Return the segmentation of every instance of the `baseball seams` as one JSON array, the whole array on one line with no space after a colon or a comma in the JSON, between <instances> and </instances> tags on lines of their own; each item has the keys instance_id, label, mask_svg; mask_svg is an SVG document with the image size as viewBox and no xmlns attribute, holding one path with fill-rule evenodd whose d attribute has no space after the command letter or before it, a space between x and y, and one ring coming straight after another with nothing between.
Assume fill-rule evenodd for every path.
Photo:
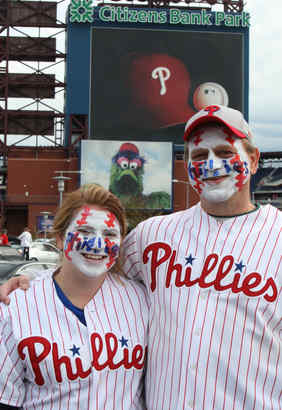
<instances>
[{"instance_id":1,"label":"baseball seams","mask_svg":"<svg viewBox=\"0 0 282 410\"><path fill-rule=\"evenodd\" d=\"M26 409L42 408L46 409L125 409L144 409L143 387L143 377L147 343L148 307L144 286L124 279L124 286L112 276L108 275L100 290L84 309L87 327L82 324L72 312L63 305L56 293L51 276L34 282L26 293L20 290L12 294L10 306L0 306L0 336L1 340L0 355L0 402L13 406L22 406Z\"/></svg>"},{"instance_id":2,"label":"baseball seams","mask_svg":"<svg viewBox=\"0 0 282 410\"><path fill-rule=\"evenodd\" d=\"M126 252L126 273L132 276L138 276L144 280L149 293L150 302L149 323L148 366L146 383L147 409L167 410L210 409L244 410L278 409L282 382L278 367L280 358L281 332L281 241L281 212L269 205L262 207L255 212L224 220L218 220L206 214L198 204L193 208L166 216L156 217L143 222L128 236L124 245Z\"/></svg>"}]
</instances>

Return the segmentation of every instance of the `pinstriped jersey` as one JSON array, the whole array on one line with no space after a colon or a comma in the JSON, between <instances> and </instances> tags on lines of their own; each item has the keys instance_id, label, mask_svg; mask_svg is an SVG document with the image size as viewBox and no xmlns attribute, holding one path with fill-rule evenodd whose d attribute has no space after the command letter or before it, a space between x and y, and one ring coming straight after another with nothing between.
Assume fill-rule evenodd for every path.
<instances>
[{"instance_id":1,"label":"pinstriped jersey","mask_svg":"<svg viewBox=\"0 0 282 410\"><path fill-rule=\"evenodd\" d=\"M281 231L282 221L281 212L269 205L247 214L222 220L209 216L198 204L190 209L165 216L151 218L141 223L129 234L124 245L126 256L126 272L133 277L142 278L148 290L150 303L149 322L148 365L146 381L146 398L148 410L187 410L191 409L220 410L276 410L281 409L281 389L282 383L281 360Z\"/></svg>"},{"instance_id":2,"label":"pinstriped jersey","mask_svg":"<svg viewBox=\"0 0 282 410\"><path fill-rule=\"evenodd\" d=\"M81 410L96 409L144 409L144 374L147 344L148 306L144 286L129 280L122 279L123 285L112 275L108 275L99 291L84 309L87 326L83 325L73 313L65 307L57 295L51 275L33 282L29 290L25 292L18 290L11 295L11 302L9 306L0 306L0 402L13 406L21 406L25 409Z\"/></svg>"}]
</instances>

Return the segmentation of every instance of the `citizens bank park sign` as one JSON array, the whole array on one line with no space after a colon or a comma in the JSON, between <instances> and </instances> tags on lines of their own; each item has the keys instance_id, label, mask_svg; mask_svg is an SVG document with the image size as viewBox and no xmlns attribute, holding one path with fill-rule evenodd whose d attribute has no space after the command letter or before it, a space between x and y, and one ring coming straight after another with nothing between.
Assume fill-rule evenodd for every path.
<instances>
[{"instance_id":1,"label":"citizens bank park sign","mask_svg":"<svg viewBox=\"0 0 282 410\"><path fill-rule=\"evenodd\" d=\"M156 10L140 8L139 9L123 6L106 5L94 6L92 0L72 0L69 10L69 19L70 23L92 23L96 21L100 21L106 23L125 23L158 24L185 25L206 26L223 26L233 28L246 28L250 26L250 14L246 12L238 13L227 13L218 11L210 12L206 9L198 11L185 11L180 9L172 8L164 10Z\"/></svg>"},{"instance_id":2,"label":"citizens bank park sign","mask_svg":"<svg viewBox=\"0 0 282 410\"><path fill-rule=\"evenodd\" d=\"M208 7L189 8L178 6L191 0L139 0L148 3L149 7L143 4L122 4L115 0L94 1L90 0L72 0L69 4L67 37L65 127L66 135L70 135L72 127L76 127L73 118L87 118L86 125L88 129L88 139L98 141L131 141L133 144L156 141L182 146L184 128L188 119L204 106L220 104L238 109L248 118L249 96L249 46L250 14L242 10L228 10L226 4L237 4L236 0L206 0L210 4L223 4L222 11ZM93 173L97 182L100 168ZM193 3L201 3L205 0L197 0ZM165 163L162 156L160 164ZM106 157L104 162L108 164Z\"/></svg>"}]
</instances>

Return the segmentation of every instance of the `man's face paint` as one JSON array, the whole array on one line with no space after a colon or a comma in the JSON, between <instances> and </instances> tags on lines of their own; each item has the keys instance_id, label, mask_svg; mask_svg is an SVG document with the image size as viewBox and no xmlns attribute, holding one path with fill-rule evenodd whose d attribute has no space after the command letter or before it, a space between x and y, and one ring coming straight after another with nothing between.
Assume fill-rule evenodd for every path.
<instances>
[{"instance_id":1,"label":"man's face paint","mask_svg":"<svg viewBox=\"0 0 282 410\"><path fill-rule=\"evenodd\" d=\"M89 277L97 277L108 271L114 264L119 255L121 240L120 226L118 221L114 214L108 211L98 210L88 206L84 206L72 220L66 232L64 246L64 253L67 259L71 261L82 273Z\"/></svg>"},{"instance_id":2,"label":"man's face paint","mask_svg":"<svg viewBox=\"0 0 282 410\"><path fill-rule=\"evenodd\" d=\"M227 200L235 193L240 190L250 177L250 162L247 154L240 139L228 129L210 126L198 132L188 143L189 153L188 170L188 174L191 185L198 193L202 197L211 202L222 202Z\"/></svg>"}]
</instances>

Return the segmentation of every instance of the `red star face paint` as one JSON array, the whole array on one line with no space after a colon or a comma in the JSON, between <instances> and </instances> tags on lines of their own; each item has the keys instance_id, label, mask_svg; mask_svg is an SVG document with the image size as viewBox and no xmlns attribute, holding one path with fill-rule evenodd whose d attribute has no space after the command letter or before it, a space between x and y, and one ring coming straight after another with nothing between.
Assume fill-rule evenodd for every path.
<instances>
[{"instance_id":1,"label":"red star face paint","mask_svg":"<svg viewBox=\"0 0 282 410\"><path fill-rule=\"evenodd\" d=\"M119 255L121 239L120 225L114 214L108 211L98 210L90 206L84 206L73 219L66 231L64 246L64 251L65 257L69 260L83 273L89 277L96 277L101 275L108 271L114 264Z\"/></svg>"},{"instance_id":2,"label":"red star face paint","mask_svg":"<svg viewBox=\"0 0 282 410\"><path fill-rule=\"evenodd\" d=\"M249 158L243 146L242 142L235 134L231 135L225 129L214 126L211 126L206 128L189 141L188 146L189 150L188 173L189 179L192 186L198 193L202 197L211 202L220 202L228 200L233 194L240 190L250 177L250 167Z\"/></svg>"}]
</instances>

